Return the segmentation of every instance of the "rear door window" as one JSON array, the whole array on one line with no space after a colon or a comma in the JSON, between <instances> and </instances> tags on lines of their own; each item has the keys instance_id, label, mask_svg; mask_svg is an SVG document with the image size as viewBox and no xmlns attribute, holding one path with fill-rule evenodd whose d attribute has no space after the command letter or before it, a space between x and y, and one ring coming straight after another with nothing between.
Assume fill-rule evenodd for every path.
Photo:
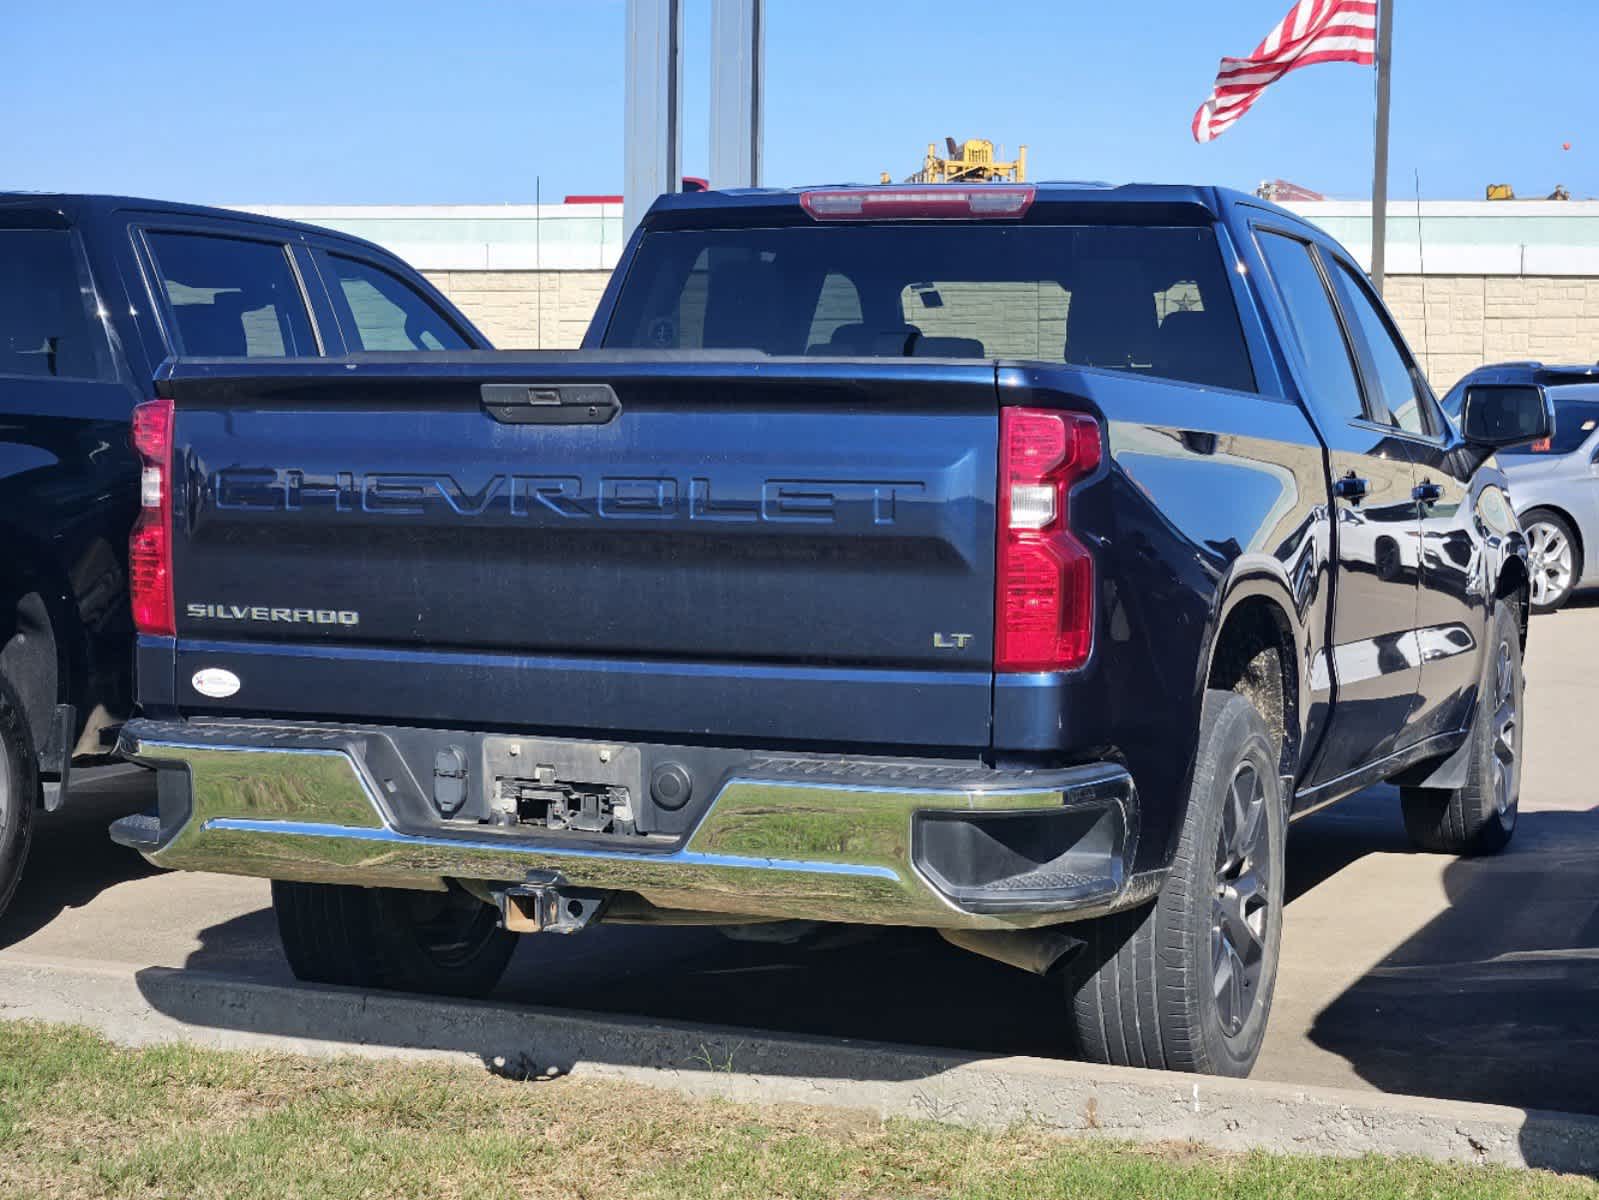
<instances>
[{"instance_id":1,"label":"rear door window","mask_svg":"<svg viewBox=\"0 0 1599 1200\"><path fill-rule=\"evenodd\" d=\"M110 359L103 326L92 312L92 299L85 286L72 233L65 229L35 228L0 228L0 374L51 378L110 379Z\"/></svg>"},{"instance_id":2,"label":"rear door window","mask_svg":"<svg viewBox=\"0 0 1599 1200\"><path fill-rule=\"evenodd\" d=\"M303 291L284 243L189 232L152 231L147 236L159 279L175 322L179 354L191 357L260 357L315 356L319 351Z\"/></svg>"},{"instance_id":3,"label":"rear door window","mask_svg":"<svg viewBox=\"0 0 1599 1200\"><path fill-rule=\"evenodd\" d=\"M1340 321L1309 244L1289 236L1261 229L1257 238L1308 370L1308 400L1325 420L1342 422L1366 417L1359 380Z\"/></svg>"},{"instance_id":4,"label":"rear door window","mask_svg":"<svg viewBox=\"0 0 1599 1200\"><path fill-rule=\"evenodd\" d=\"M470 349L469 341L433 303L400 277L372 263L336 253L328 253L320 257L333 285L329 290L350 351L432 351Z\"/></svg>"},{"instance_id":5,"label":"rear door window","mask_svg":"<svg viewBox=\"0 0 1599 1200\"><path fill-rule=\"evenodd\" d=\"M602 342L607 348L733 349L785 356L1012 358L1094 367L1246 391L1256 387L1226 265L1211 227L1187 227L875 223L849 227L798 226L721 230L662 230L646 234L633 261Z\"/></svg>"},{"instance_id":6,"label":"rear door window","mask_svg":"<svg viewBox=\"0 0 1599 1200\"><path fill-rule=\"evenodd\" d=\"M1330 271L1353 336L1367 365L1368 383L1377 417L1408 433L1428 437L1434 432L1425 403L1427 389L1400 338L1392 329L1364 284L1346 263L1332 258Z\"/></svg>"}]
</instances>

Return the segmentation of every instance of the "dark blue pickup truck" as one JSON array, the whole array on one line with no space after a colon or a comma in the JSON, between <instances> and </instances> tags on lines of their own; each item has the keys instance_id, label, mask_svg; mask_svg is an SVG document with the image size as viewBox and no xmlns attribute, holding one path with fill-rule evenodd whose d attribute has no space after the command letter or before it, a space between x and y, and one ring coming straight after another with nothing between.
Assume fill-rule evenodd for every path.
<instances>
[{"instance_id":1,"label":"dark blue pickup truck","mask_svg":"<svg viewBox=\"0 0 1599 1200\"><path fill-rule=\"evenodd\" d=\"M1471 854L1504 846L1517 816L1526 553L1491 454L1548 432L1549 406L1538 387L1480 387L1451 426L1361 271L1337 244L1281 209L1201 187L987 186L710 193L661 199L629 244L581 351L169 361L135 423L147 476L136 579L140 718L124 728L122 752L159 772L160 811L120 822L114 835L164 866L269 876L288 960L302 979L473 994L494 985L517 932L574 932L596 922L735 924L839 922L934 927L958 945L1050 976L1082 1052L1106 1062L1246 1073L1260 1048L1278 960L1287 819L1385 778L1399 781L1407 826L1424 847Z\"/></svg>"},{"instance_id":2,"label":"dark blue pickup truck","mask_svg":"<svg viewBox=\"0 0 1599 1200\"><path fill-rule=\"evenodd\" d=\"M323 230L223 211L124 198L0 193L0 911L14 894L28 851L36 808L56 809L68 796L72 766L110 755L108 736L133 711L133 627L129 604L129 535L140 506L141 465L128 435L135 404L155 397L154 379L172 355L277 358L376 349L468 349L488 345L417 273L375 246Z\"/></svg>"}]
</instances>

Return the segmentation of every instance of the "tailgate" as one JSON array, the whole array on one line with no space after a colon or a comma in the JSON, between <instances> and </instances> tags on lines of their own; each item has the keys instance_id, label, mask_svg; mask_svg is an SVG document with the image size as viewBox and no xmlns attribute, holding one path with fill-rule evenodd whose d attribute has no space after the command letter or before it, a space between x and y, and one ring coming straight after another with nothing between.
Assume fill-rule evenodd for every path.
<instances>
[{"instance_id":1,"label":"tailgate","mask_svg":"<svg viewBox=\"0 0 1599 1200\"><path fill-rule=\"evenodd\" d=\"M562 356L432 355L335 363L181 364L163 388L176 399L176 700L187 709L490 726L885 745L987 746L990 722L997 404L991 363L651 360L602 353ZM201 696L191 677L209 666L234 671L242 684L232 697Z\"/></svg>"}]
</instances>

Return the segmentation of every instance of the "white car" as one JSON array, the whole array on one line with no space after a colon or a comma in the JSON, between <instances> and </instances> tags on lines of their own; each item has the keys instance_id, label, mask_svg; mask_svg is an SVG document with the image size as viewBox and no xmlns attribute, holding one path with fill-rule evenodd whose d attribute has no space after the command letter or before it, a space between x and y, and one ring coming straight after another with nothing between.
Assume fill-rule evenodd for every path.
<instances>
[{"instance_id":1,"label":"white car","mask_svg":"<svg viewBox=\"0 0 1599 1200\"><path fill-rule=\"evenodd\" d=\"M1553 404L1556 422L1553 437L1497 452L1498 461L1509 482L1511 500L1528 541L1532 611L1545 614L1561 607L1580 589L1599 586L1599 367L1551 367L1536 363L1508 363L1478 368L1459 382L1443 402L1447 412L1457 421L1467 385L1485 383L1536 383L1544 386Z\"/></svg>"}]
</instances>

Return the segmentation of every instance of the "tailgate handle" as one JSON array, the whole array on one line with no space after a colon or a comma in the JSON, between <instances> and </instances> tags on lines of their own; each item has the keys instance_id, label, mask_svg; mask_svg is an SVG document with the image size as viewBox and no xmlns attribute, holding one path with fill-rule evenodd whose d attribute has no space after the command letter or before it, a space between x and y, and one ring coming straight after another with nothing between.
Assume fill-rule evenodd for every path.
<instances>
[{"instance_id":1,"label":"tailgate handle","mask_svg":"<svg viewBox=\"0 0 1599 1200\"><path fill-rule=\"evenodd\" d=\"M501 423L555 425L593 425L609 423L620 411L620 403L610 384L540 384L490 383L481 385L482 404L489 415Z\"/></svg>"}]
</instances>

